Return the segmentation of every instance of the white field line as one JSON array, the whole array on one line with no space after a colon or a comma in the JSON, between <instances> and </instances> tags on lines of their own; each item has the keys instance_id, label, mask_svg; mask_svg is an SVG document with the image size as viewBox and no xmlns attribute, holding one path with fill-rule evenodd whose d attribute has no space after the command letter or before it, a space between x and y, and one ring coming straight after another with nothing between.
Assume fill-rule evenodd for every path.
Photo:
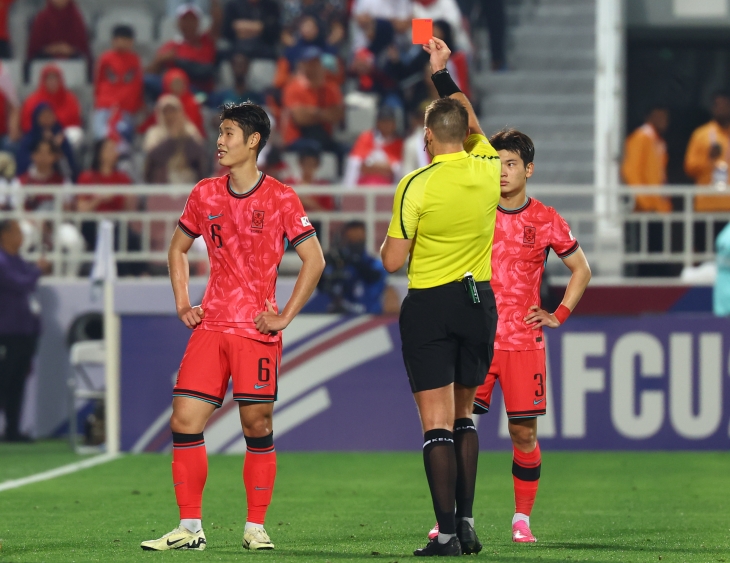
<instances>
[{"instance_id":1,"label":"white field line","mask_svg":"<svg viewBox=\"0 0 730 563\"><path fill-rule=\"evenodd\" d=\"M99 455L83 461L73 463L22 478L0 482L0 492L18 488L30 484L48 480L76 472L112 461L119 458L120 454L110 454L109 453Z\"/></svg>"}]
</instances>

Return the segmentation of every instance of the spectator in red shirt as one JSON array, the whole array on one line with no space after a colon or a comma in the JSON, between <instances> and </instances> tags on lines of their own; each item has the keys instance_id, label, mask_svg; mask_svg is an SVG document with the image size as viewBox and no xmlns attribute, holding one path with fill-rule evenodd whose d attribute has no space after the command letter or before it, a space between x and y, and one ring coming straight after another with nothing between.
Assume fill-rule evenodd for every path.
<instances>
[{"instance_id":1,"label":"spectator in red shirt","mask_svg":"<svg viewBox=\"0 0 730 563\"><path fill-rule=\"evenodd\" d=\"M94 135L97 140L111 137L118 141L121 137L131 142L134 131L134 116L143 106L143 75L140 59L135 50L133 29L126 25L119 25L114 28L112 35L112 48L100 56L97 66L95 78L95 108L93 116L93 125Z\"/></svg>"},{"instance_id":2,"label":"spectator in red shirt","mask_svg":"<svg viewBox=\"0 0 730 563\"><path fill-rule=\"evenodd\" d=\"M73 0L47 0L47 5L35 17L31 28L28 46L28 61L38 58L57 58L62 59L82 57L89 61L91 57L88 36L84 19Z\"/></svg>"},{"instance_id":3,"label":"spectator in red shirt","mask_svg":"<svg viewBox=\"0 0 730 563\"><path fill-rule=\"evenodd\" d=\"M177 68L183 70L188 76L192 89L198 91L211 92L215 86L216 62L216 44L220 22L221 10L217 9L212 10L213 20L210 30L204 33L200 33L200 23L203 14L195 4L184 4L177 9L178 25L180 37L163 44L157 52L155 58L145 71L153 76L147 78L148 85L159 89L160 75L169 68Z\"/></svg>"},{"instance_id":4,"label":"spectator in red shirt","mask_svg":"<svg viewBox=\"0 0 730 563\"><path fill-rule=\"evenodd\" d=\"M309 47L303 51L298 64L297 73L290 79L283 91L282 99L283 137L288 149L297 151L308 148L321 152L323 150L336 152L341 169L342 149L332 136L334 127L341 122L344 114L343 98L340 88L334 81L326 79L325 71L321 63L321 50L316 47Z\"/></svg>"},{"instance_id":5,"label":"spectator in red shirt","mask_svg":"<svg viewBox=\"0 0 730 563\"><path fill-rule=\"evenodd\" d=\"M183 108L188 120L195 125L202 137L206 136L201 110L197 100L190 90L187 75L181 69L170 69L163 75L163 94L171 94L177 97L182 104Z\"/></svg>"},{"instance_id":6,"label":"spectator in red shirt","mask_svg":"<svg viewBox=\"0 0 730 563\"><path fill-rule=\"evenodd\" d=\"M77 183L81 185L92 185L96 186L113 185L125 185L133 183L129 176L117 168L119 157L117 142L112 139L103 139L97 141L94 148L94 154L91 169L85 171L80 174ZM76 210L82 212L98 212L121 211L133 208L133 199L120 195L105 196L101 193L102 187L97 194L76 196ZM87 248L92 250L95 246L97 226L96 221L84 221L81 225L81 232L86 242Z\"/></svg>"},{"instance_id":7,"label":"spectator in red shirt","mask_svg":"<svg viewBox=\"0 0 730 563\"><path fill-rule=\"evenodd\" d=\"M21 127L23 132L28 133L33 127L33 115L36 109L40 104L45 103L49 105L53 111L59 124L63 127L65 133L70 133L66 130L74 127L78 131L66 136L73 138L83 136L80 104L75 94L70 90L66 88L61 70L54 63L43 67L38 88L26 100L21 111Z\"/></svg>"},{"instance_id":8,"label":"spectator in red shirt","mask_svg":"<svg viewBox=\"0 0 730 563\"><path fill-rule=\"evenodd\" d=\"M9 32L8 27L8 18L10 9L15 0L0 0L0 59L8 59L12 58L12 52Z\"/></svg>"},{"instance_id":9,"label":"spectator in red shirt","mask_svg":"<svg viewBox=\"0 0 730 563\"><path fill-rule=\"evenodd\" d=\"M364 132L359 136L347 160L347 165L343 183L348 187L353 187L359 185L390 185L396 182L400 177L403 148L403 140L397 134L397 127L396 112L392 107L384 106L378 114L375 128Z\"/></svg>"}]
</instances>

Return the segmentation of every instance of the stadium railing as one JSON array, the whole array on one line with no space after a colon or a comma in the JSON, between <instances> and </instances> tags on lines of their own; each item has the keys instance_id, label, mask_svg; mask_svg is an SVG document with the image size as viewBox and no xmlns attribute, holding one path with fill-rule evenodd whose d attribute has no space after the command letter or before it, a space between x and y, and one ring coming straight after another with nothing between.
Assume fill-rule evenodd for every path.
<instances>
[{"instance_id":1,"label":"stadium railing","mask_svg":"<svg viewBox=\"0 0 730 563\"><path fill-rule=\"evenodd\" d=\"M15 218L21 220L28 239L22 251L28 260L37 260L42 256L54 264L54 275L74 276L79 270L78 265L93 260L93 249L86 249L80 238L82 224L108 219L117 224L117 246L115 254L118 263L150 263L162 266L157 270L163 274L167 256L167 245L180 217L190 186L153 185L84 187L65 185L59 188L6 186L0 190L0 219ZM535 185L529 187L529 194L556 208L567 221L591 262L605 257L601 225L611 224L620 236L612 257L623 266L640 263L670 263L686 267L714 259L714 231L723 223L730 221L730 212L695 212L693 202L697 194L723 194L714 188L676 187L654 188L616 187L606 192L587 185ZM308 216L316 226L325 252L336 241L341 227L347 221L360 220L366 224L368 250L375 253L384 237L390 220L394 187L361 187L354 189L341 186L297 187L300 197L329 196L335 199L336 211L309 211ZM73 202L82 195L110 196L119 195L134 199L136 207L145 210L103 212L75 212ZM633 212L633 196L643 193L671 197L682 211L667 213ZM196 273L204 276L207 263L205 248L198 242L188 255ZM292 252L286 254L281 267L282 274L295 273L299 262ZM23 202L41 196L43 209L25 210Z\"/></svg>"}]
</instances>

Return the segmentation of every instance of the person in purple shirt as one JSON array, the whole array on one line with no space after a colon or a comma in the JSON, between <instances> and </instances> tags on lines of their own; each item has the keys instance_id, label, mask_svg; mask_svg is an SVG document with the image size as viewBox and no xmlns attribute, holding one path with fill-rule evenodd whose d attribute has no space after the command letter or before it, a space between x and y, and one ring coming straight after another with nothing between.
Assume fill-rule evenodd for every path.
<instances>
[{"instance_id":1,"label":"person in purple shirt","mask_svg":"<svg viewBox=\"0 0 730 563\"><path fill-rule=\"evenodd\" d=\"M19 425L26 377L29 373L39 333L39 319L32 309L30 299L43 270L47 269L48 264L44 259L37 265L24 260L19 254L23 241L23 235L17 220L0 220L0 409L4 410L6 423L5 440L11 442L31 441L28 437L21 434Z\"/></svg>"}]
</instances>

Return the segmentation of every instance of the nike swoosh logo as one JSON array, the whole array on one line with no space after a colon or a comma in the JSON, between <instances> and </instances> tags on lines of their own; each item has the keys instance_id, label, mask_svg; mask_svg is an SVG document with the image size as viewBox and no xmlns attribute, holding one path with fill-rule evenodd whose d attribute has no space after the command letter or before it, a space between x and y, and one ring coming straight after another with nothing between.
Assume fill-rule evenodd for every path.
<instances>
[{"instance_id":1,"label":"nike swoosh logo","mask_svg":"<svg viewBox=\"0 0 730 563\"><path fill-rule=\"evenodd\" d=\"M255 490L270 490L270 488L262 488L257 486L256 485Z\"/></svg>"},{"instance_id":2,"label":"nike swoosh logo","mask_svg":"<svg viewBox=\"0 0 730 563\"><path fill-rule=\"evenodd\" d=\"M535 405L539 405L542 401L543 403L544 399L539 399L541 400L534 400L533 403Z\"/></svg>"},{"instance_id":3,"label":"nike swoosh logo","mask_svg":"<svg viewBox=\"0 0 730 563\"><path fill-rule=\"evenodd\" d=\"M180 542L181 541L183 541L183 538L176 540L171 542L170 540L166 540L168 541L166 542L168 546L172 546Z\"/></svg>"},{"instance_id":4,"label":"nike swoosh logo","mask_svg":"<svg viewBox=\"0 0 730 563\"><path fill-rule=\"evenodd\" d=\"M257 390L262 389L270 385L271 384L262 384L264 385L255 384L254 387Z\"/></svg>"},{"instance_id":5,"label":"nike swoosh logo","mask_svg":"<svg viewBox=\"0 0 730 563\"><path fill-rule=\"evenodd\" d=\"M210 220L212 220L223 216L223 214L215 215L210 215L209 213L208 218Z\"/></svg>"}]
</instances>

